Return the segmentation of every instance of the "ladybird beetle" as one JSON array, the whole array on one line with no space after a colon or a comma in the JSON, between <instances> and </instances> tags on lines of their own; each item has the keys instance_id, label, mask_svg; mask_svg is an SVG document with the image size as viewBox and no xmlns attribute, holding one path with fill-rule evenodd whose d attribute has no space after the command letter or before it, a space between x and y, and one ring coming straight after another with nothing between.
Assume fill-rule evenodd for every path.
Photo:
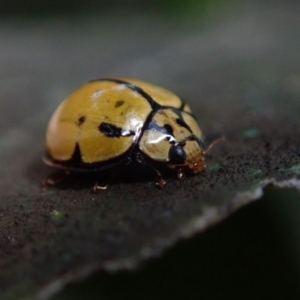
<instances>
[{"instance_id":1,"label":"ladybird beetle","mask_svg":"<svg viewBox=\"0 0 300 300\"><path fill-rule=\"evenodd\" d=\"M43 159L46 164L69 171L81 172L104 171L117 165L128 164L134 160L150 167L156 172L156 184L161 187L166 185L159 170L159 165L164 165L176 170L178 179L183 178L186 171L197 173L205 168L204 156L205 152L202 137L202 133L188 105L180 98L173 93L161 87L135 79L115 78L105 78L91 81L77 89L62 102L54 113L49 122L46 133L46 154Z\"/></svg>"}]
</instances>

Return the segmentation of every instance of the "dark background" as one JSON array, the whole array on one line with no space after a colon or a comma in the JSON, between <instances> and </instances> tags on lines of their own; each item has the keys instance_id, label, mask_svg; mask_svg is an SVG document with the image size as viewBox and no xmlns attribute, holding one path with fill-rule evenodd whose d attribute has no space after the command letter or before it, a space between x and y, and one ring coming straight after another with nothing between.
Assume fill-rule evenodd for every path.
<instances>
[{"instance_id":1,"label":"dark background","mask_svg":"<svg viewBox=\"0 0 300 300\"><path fill-rule=\"evenodd\" d=\"M214 1L210 0L189 0L185 1L175 0L174 1L168 0L158 1L160 0L128 0L124 1L120 0L107 1L101 0L98 1L92 0L81 1L77 0L71 1L67 0L41 1L34 0L20 1L13 1L3 0L0 4L0 9L2 14L13 14L11 15L20 14L28 15L35 14L48 14L65 13L70 14L80 12L80 13L99 12L112 12L112 10L119 9L125 11L134 9L134 10L159 12L167 14L172 14L174 13L180 16L187 13L191 14L200 9L202 13L206 13L210 10L214 10L224 5L229 5L238 6L239 4L235 2L227 1L227 2L219 0ZM246 1L242 1L242 5L246 3Z\"/></svg>"}]
</instances>

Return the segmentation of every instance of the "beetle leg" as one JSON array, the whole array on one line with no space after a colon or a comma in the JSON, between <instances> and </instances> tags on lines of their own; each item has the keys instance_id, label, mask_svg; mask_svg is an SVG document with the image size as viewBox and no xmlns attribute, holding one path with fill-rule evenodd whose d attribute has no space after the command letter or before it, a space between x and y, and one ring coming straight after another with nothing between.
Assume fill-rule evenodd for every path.
<instances>
[{"instance_id":1,"label":"beetle leg","mask_svg":"<svg viewBox=\"0 0 300 300\"><path fill-rule=\"evenodd\" d=\"M181 180L185 178L185 173L182 168L178 168L177 171L177 179Z\"/></svg>"},{"instance_id":2,"label":"beetle leg","mask_svg":"<svg viewBox=\"0 0 300 300\"><path fill-rule=\"evenodd\" d=\"M166 181L163 178L159 170L157 169L152 165L146 162L140 153L138 153L137 152L136 157L137 162L142 164L148 167L155 172L155 182L158 187L162 188L166 185Z\"/></svg>"},{"instance_id":3,"label":"beetle leg","mask_svg":"<svg viewBox=\"0 0 300 300\"><path fill-rule=\"evenodd\" d=\"M61 172L50 175L48 178L41 181L42 189L44 191L46 190L48 186L54 186L62 182L68 177L69 177L70 173L71 172L66 171L65 172Z\"/></svg>"},{"instance_id":4,"label":"beetle leg","mask_svg":"<svg viewBox=\"0 0 300 300\"><path fill-rule=\"evenodd\" d=\"M156 172L156 185L161 188L163 188L166 184L166 182L161 175L161 173L156 169L153 170Z\"/></svg>"},{"instance_id":5,"label":"beetle leg","mask_svg":"<svg viewBox=\"0 0 300 300\"><path fill-rule=\"evenodd\" d=\"M106 190L115 177L116 177L117 173L115 169L111 169L113 170L109 170L107 177L107 178L104 179L104 182L101 182L99 185L99 182L95 182L94 186L92 188L92 192L97 192L99 190Z\"/></svg>"},{"instance_id":6,"label":"beetle leg","mask_svg":"<svg viewBox=\"0 0 300 300\"><path fill-rule=\"evenodd\" d=\"M94 192L94 193L98 190L103 190L107 189L108 185L108 184L103 185L99 185L98 181L97 183L96 181L95 184L92 188L92 192Z\"/></svg>"}]
</instances>

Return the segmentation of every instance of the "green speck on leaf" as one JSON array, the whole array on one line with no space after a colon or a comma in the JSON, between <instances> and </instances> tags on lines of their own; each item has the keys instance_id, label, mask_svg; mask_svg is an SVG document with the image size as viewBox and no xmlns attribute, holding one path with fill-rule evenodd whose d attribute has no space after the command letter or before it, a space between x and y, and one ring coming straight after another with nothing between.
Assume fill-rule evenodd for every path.
<instances>
[{"instance_id":1,"label":"green speck on leaf","mask_svg":"<svg viewBox=\"0 0 300 300\"><path fill-rule=\"evenodd\" d=\"M292 166L289 170L293 172L293 173L300 174L300 164L295 164L297 165Z\"/></svg>"},{"instance_id":2,"label":"green speck on leaf","mask_svg":"<svg viewBox=\"0 0 300 300\"><path fill-rule=\"evenodd\" d=\"M209 166L208 165L208 169L211 171L219 171L222 166L221 164L217 163Z\"/></svg>"},{"instance_id":3,"label":"green speck on leaf","mask_svg":"<svg viewBox=\"0 0 300 300\"><path fill-rule=\"evenodd\" d=\"M260 133L259 129L255 128L249 128L241 132L242 137L247 138L251 138L255 137Z\"/></svg>"},{"instance_id":4,"label":"green speck on leaf","mask_svg":"<svg viewBox=\"0 0 300 300\"><path fill-rule=\"evenodd\" d=\"M64 216L65 215L63 211L52 210L54 211L50 212L50 216L52 220L53 221L57 221L61 220Z\"/></svg>"},{"instance_id":5,"label":"green speck on leaf","mask_svg":"<svg viewBox=\"0 0 300 300\"><path fill-rule=\"evenodd\" d=\"M300 174L300 163L295 165L294 165L289 168L281 168L278 170L283 171L289 171L295 174Z\"/></svg>"},{"instance_id":6,"label":"green speck on leaf","mask_svg":"<svg viewBox=\"0 0 300 300\"><path fill-rule=\"evenodd\" d=\"M249 175L257 175L261 173L262 171L259 169L252 168L254 169L249 169L249 173L248 171Z\"/></svg>"}]
</instances>

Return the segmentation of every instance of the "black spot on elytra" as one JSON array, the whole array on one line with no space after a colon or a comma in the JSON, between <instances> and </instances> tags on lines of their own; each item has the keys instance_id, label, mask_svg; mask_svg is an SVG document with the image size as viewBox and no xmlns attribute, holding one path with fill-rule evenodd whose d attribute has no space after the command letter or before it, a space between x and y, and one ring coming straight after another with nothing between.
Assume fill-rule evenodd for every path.
<instances>
[{"instance_id":1,"label":"black spot on elytra","mask_svg":"<svg viewBox=\"0 0 300 300\"><path fill-rule=\"evenodd\" d=\"M123 105L125 102L124 100L118 100L117 102L116 100L115 107L116 108L117 108Z\"/></svg>"},{"instance_id":2,"label":"black spot on elytra","mask_svg":"<svg viewBox=\"0 0 300 300\"><path fill-rule=\"evenodd\" d=\"M99 130L105 135L109 137L119 137L124 136L122 137L128 136L135 135L135 132L131 130L127 130L116 126L108 123L107 123L104 122L99 125Z\"/></svg>"},{"instance_id":3,"label":"black spot on elytra","mask_svg":"<svg viewBox=\"0 0 300 300\"><path fill-rule=\"evenodd\" d=\"M173 136L173 129L171 125L167 124L166 124L162 127L165 129L166 133Z\"/></svg>"},{"instance_id":4,"label":"black spot on elytra","mask_svg":"<svg viewBox=\"0 0 300 300\"><path fill-rule=\"evenodd\" d=\"M82 117L79 117L77 121L77 125L80 126L85 122L86 118L85 116L80 116Z\"/></svg>"}]
</instances>

